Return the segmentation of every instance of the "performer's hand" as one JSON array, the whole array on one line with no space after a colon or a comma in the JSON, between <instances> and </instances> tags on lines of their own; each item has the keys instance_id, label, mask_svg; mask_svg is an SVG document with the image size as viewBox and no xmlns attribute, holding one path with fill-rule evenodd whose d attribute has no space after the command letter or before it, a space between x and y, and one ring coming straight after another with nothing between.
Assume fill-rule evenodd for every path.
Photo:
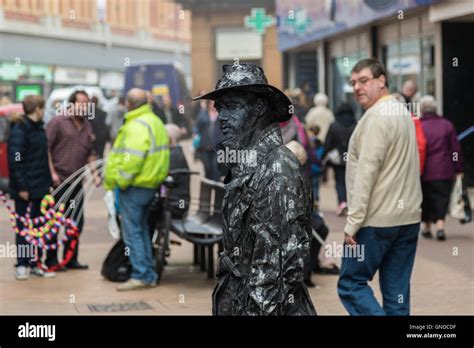
<instances>
[{"instance_id":1,"label":"performer's hand","mask_svg":"<svg viewBox=\"0 0 474 348\"><path fill-rule=\"evenodd\" d=\"M21 191L17 194L21 197L20 198L26 201L30 200L29 199L29 195L28 191Z\"/></svg>"},{"instance_id":2,"label":"performer's hand","mask_svg":"<svg viewBox=\"0 0 474 348\"><path fill-rule=\"evenodd\" d=\"M61 181L57 173L55 172L53 172L51 176L52 178L54 188L55 187L59 186L61 182Z\"/></svg>"},{"instance_id":3,"label":"performer's hand","mask_svg":"<svg viewBox=\"0 0 474 348\"><path fill-rule=\"evenodd\" d=\"M350 234L345 233L344 239L346 244L347 244L351 246L356 245L357 243L353 236L348 235Z\"/></svg>"}]
</instances>

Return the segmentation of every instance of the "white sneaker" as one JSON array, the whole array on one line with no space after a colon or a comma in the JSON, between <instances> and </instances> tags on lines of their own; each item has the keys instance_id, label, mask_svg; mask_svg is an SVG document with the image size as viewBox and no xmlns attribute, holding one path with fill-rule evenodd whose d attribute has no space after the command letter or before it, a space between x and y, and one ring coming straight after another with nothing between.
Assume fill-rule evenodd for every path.
<instances>
[{"instance_id":1,"label":"white sneaker","mask_svg":"<svg viewBox=\"0 0 474 348\"><path fill-rule=\"evenodd\" d=\"M55 272L47 272L43 270L38 267L35 267L31 269L30 274L36 276L46 278L53 278L57 275L56 274Z\"/></svg>"},{"instance_id":2,"label":"white sneaker","mask_svg":"<svg viewBox=\"0 0 474 348\"><path fill-rule=\"evenodd\" d=\"M16 280L27 280L28 278L28 268L24 266L19 266L15 268L15 276Z\"/></svg>"},{"instance_id":3,"label":"white sneaker","mask_svg":"<svg viewBox=\"0 0 474 348\"><path fill-rule=\"evenodd\" d=\"M124 283L123 283L117 287L117 291L128 291L142 289L146 289L153 288L157 286L156 282L149 284L151 283L146 283L140 280L139 280L131 278Z\"/></svg>"}]
</instances>

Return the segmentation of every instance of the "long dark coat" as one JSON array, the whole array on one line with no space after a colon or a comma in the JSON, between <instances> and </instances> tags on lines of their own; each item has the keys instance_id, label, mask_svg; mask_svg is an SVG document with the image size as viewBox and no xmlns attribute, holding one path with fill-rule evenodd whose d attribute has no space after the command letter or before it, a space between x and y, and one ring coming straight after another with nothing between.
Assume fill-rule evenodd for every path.
<instances>
[{"instance_id":1,"label":"long dark coat","mask_svg":"<svg viewBox=\"0 0 474 348\"><path fill-rule=\"evenodd\" d=\"M223 223L224 252L219 256L218 283L213 293L213 315L316 315L315 310L303 280L304 265L309 263L311 226L310 216L311 210L311 197L304 184L302 173L298 160L282 143L280 128L277 123L267 127L248 149L254 150L257 155L253 160L234 165L226 179L226 192L223 205Z\"/></svg>"}]
</instances>

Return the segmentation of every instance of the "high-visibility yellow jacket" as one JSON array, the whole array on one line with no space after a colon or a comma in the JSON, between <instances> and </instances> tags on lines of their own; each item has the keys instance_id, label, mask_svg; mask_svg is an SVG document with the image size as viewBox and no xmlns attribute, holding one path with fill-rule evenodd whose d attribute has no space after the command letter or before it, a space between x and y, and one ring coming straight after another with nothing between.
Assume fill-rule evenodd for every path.
<instances>
[{"instance_id":1,"label":"high-visibility yellow jacket","mask_svg":"<svg viewBox=\"0 0 474 348\"><path fill-rule=\"evenodd\" d=\"M120 129L111 151L109 155L105 171L104 187L107 191L118 187L123 190L130 186L146 188L157 188L163 181L167 175L169 167L169 140L164 126L162 122L152 111L149 105L147 104L125 114L125 123Z\"/></svg>"}]
</instances>

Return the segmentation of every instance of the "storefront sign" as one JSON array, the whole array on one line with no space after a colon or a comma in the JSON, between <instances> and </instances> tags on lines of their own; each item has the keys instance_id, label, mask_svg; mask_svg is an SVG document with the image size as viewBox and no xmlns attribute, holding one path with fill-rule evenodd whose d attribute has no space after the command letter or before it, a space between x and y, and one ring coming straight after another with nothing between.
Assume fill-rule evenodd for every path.
<instances>
[{"instance_id":1,"label":"storefront sign","mask_svg":"<svg viewBox=\"0 0 474 348\"><path fill-rule=\"evenodd\" d=\"M0 64L0 80L7 81L14 81L18 80L21 76L26 76L28 70L26 65L24 64L17 64L8 62L4 62Z\"/></svg>"},{"instance_id":2,"label":"storefront sign","mask_svg":"<svg viewBox=\"0 0 474 348\"><path fill-rule=\"evenodd\" d=\"M55 71L54 82L60 84L75 84L98 85L98 72L95 70L89 69L75 68L57 67Z\"/></svg>"},{"instance_id":3,"label":"storefront sign","mask_svg":"<svg viewBox=\"0 0 474 348\"><path fill-rule=\"evenodd\" d=\"M43 92L43 89L41 84L18 84L16 85L15 86L15 98L16 102L20 102L24 100L24 98L28 95L36 95L41 96Z\"/></svg>"},{"instance_id":4,"label":"storefront sign","mask_svg":"<svg viewBox=\"0 0 474 348\"><path fill-rule=\"evenodd\" d=\"M120 90L123 88L124 84L124 73L122 72L106 71L108 72L101 72L100 75L99 82L99 86L104 89L115 90Z\"/></svg>"},{"instance_id":5,"label":"storefront sign","mask_svg":"<svg viewBox=\"0 0 474 348\"><path fill-rule=\"evenodd\" d=\"M343 31L393 15L397 15L399 11L403 11L438 2L440 0L363 0L352 1L344 0L276 0L276 12L279 24L278 30L280 50L284 51L293 48L316 41Z\"/></svg>"},{"instance_id":6,"label":"storefront sign","mask_svg":"<svg viewBox=\"0 0 474 348\"><path fill-rule=\"evenodd\" d=\"M235 58L242 59L261 59L262 55L262 36L259 34L253 31L245 29L232 29L222 28L217 30L216 35L216 56L217 60L234 60Z\"/></svg>"},{"instance_id":7,"label":"storefront sign","mask_svg":"<svg viewBox=\"0 0 474 348\"><path fill-rule=\"evenodd\" d=\"M267 15L264 8L252 8L250 16L244 16L244 23L245 27L253 29L260 34L264 34L267 27L269 27L275 24L275 18L271 16Z\"/></svg>"},{"instance_id":8,"label":"storefront sign","mask_svg":"<svg viewBox=\"0 0 474 348\"><path fill-rule=\"evenodd\" d=\"M420 60L418 56L407 56L399 58L389 58L387 62L387 68L388 72L394 74L398 75L402 75L419 74L421 70L420 65Z\"/></svg>"}]
</instances>

